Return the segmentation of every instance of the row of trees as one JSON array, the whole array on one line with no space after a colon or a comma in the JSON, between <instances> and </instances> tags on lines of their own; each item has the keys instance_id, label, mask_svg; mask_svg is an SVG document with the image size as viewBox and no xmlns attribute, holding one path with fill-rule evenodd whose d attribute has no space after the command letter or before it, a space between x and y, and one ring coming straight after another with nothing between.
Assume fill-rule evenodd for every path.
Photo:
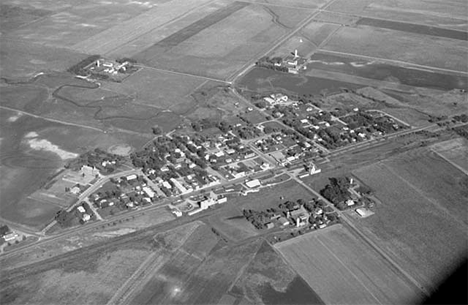
<instances>
[{"instance_id":1,"label":"row of trees","mask_svg":"<svg viewBox=\"0 0 468 305\"><path fill-rule=\"evenodd\" d=\"M84 68L92 63L97 60L101 58L101 56L99 55L92 55L84 59L78 63L70 67L67 71L76 75L78 75L85 76L89 74Z\"/></svg>"}]
</instances>

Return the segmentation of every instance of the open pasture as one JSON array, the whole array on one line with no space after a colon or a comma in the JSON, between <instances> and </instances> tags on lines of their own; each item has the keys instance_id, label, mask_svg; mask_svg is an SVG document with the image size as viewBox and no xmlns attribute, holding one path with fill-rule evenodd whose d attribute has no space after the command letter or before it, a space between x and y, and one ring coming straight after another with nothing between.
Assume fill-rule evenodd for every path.
<instances>
[{"instance_id":1,"label":"open pasture","mask_svg":"<svg viewBox=\"0 0 468 305\"><path fill-rule=\"evenodd\" d=\"M266 187L259 190L261 191L254 193L250 193L246 196L239 196L230 200L232 204L242 209L264 210L270 208L277 208L279 204L288 201L295 201L299 199L309 200L313 198L313 195L306 189L295 181L294 180L290 180L283 183L276 185L273 187Z\"/></svg>"},{"instance_id":2,"label":"open pasture","mask_svg":"<svg viewBox=\"0 0 468 305\"><path fill-rule=\"evenodd\" d=\"M450 162L459 167L466 172L468 172L468 141L462 137L438 143L431 146L431 148L439 154L442 158L446 158Z\"/></svg>"},{"instance_id":3,"label":"open pasture","mask_svg":"<svg viewBox=\"0 0 468 305\"><path fill-rule=\"evenodd\" d=\"M456 220L463 224L468 225L468 208L466 204L468 200L468 192L463 182L468 176L435 153L424 148L412 151L395 157L384 163L387 169L395 175L424 196L436 206L434 207L440 209L440 213L446 214L447 213Z\"/></svg>"},{"instance_id":4,"label":"open pasture","mask_svg":"<svg viewBox=\"0 0 468 305\"><path fill-rule=\"evenodd\" d=\"M232 295L241 295L249 301L255 304L324 304L320 298L308 285L303 279L299 277L296 273L268 243L263 242L252 261L247 265L231 290Z\"/></svg>"},{"instance_id":5,"label":"open pasture","mask_svg":"<svg viewBox=\"0 0 468 305\"><path fill-rule=\"evenodd\" d=\"M104 88L114 92L134 97L141 103L150 106L162 109L169 109L177 113L182 114L195 107L196 105L191 97L192 92L202 85L206 80L199 78L165 72L149 68L143 68L120 83L108 82L102 84Z\"/></svg>"},{"instance_id":6,"label":"open pasture","mask_svg":"<svg viewBox=\"0 0 468 305\"><path fill-rule=\"evenodd\" d=\"M326 50L385 59L397 60L410 63L463 72L467 71L466 55L467 41L454 40L438 37L425 36L412 33L400 32L380 28L366 27L341 27L325 45L322 49Z\"/></svg>"},{"instance_id":7,"label":"open pasture","mask_svg":"<svg viewBox=\"0 0 468 305\"><path fill-rule=\"evenodd\" d=\"M432 198L434 191L425 194L418 188L410 184L396 173L392 163L377 163L354 171L355 175L373 190L376 196L383 204L377 206L375 214L371 217L353 220L362 228L362 232L370 238L389 255L423 287L429 291L450 271L450 267L467 251L466 225L452 215L450 211L458 211L461 217L466 216L466 206L462 207L462 202L450 202L436 201ZM444 178L450 168L448 163L442 166L436 162L437 169L442 171L440 179L436 177L434 182L430 181L439 173L436 169L429 177L419 176L412 179L421 179L421 182L440 190L436 183L444 183ZM421 167L427 160L418 161L415 170L421 172ZM424 155L420 155L414 159L423 159ZM431 163L430 168L434 170ZM454 178L450 178L446 183Z\"/></svg>"},{"instance_id":8,"label":"open pasture","mask_svg":"<svg viewBox=\"0 0 468 305\"><path fill-rule=\"evenodd\" d=\"M419 297L417 290L402 278L374 251L341 226L334 226L324 230L306 234L284 242L275 244L275 248L282 254L285 259L322 299L326 304L413 304Z\"/></svg>"},{"instance_id":9,"label":"open pasture","mask_svg":"<svg viewBox=\"0 0 468 305\"><path fill-rule=\"evenodd\" d=\"M207 222L223 235L229 239L236 242L256 235L260 232L254 228L244 217L240 208L233 205L229 205L229 207L222 209L217 213L213 215L208 218Z\"/></svg>"},{"instance_id":10,"label":"open pasture","mask_svg":"<svg viewBox=\"0 0 468 305\"><path fill-rule=\"evenodd\" d=\"M286 7L267 6L237 2L232 2L165 38L159 41L155 41L154 45L140 52L134 56L138 61L150 66L198 75L202 75L220 79L225 79L240 68L248 61L256 56L279 37L286 34L297 24L309 15L310 11Z\"/></svg>"},{"instance_id":11,"label":"open pasture","mask_svg":"<svg viewBox=\"0 0 468 305\"><path fill-rule=\"evenodd\" d=\"M178 303L193 304L219 304L219 300L227 293L236 280L238 275L254 256L260 245L260 241L254 241L233 247L224 247L214 252L209 256L189 279L181 288L179 299L173 300ZM174 299L170 299L165 303L169 303Z\"/></svg>"},{"instance_id":12,"label":"open pasture","mask_svg":"<svg viewBox=\"0 0 468 305\"><path fill-rule=\"evenodd\" d=\"M195 222L161 233L154 229L145 230L106 240L98 245L80 247L76 250L60 255L55 254L53 257L21 267L8 270L2 273L0 294L3 302L9 304L24 304L30 302L36 304L44 304L71 303L104 304L109 301L119 287L123 285L129 276L134 274L140 266L146 266L148 262L157 264L165 258L169 258L190 236L200 224Z\"/></svg>"},{"instance_id":13,"label":"open pasture","mask_svg":"<svg viewBox=\"0 0 468 305\"><path fill-rule=\"evenodd\" d=\"M0 62L1 60L0 72L3 77L14 79L21 78L28 79L42 71L64 71L77 62L87 57L87 55L71 50L51 47L42 44L38 44L7 38L3 34L0 38Z\"/></svg>"}]
</instances>

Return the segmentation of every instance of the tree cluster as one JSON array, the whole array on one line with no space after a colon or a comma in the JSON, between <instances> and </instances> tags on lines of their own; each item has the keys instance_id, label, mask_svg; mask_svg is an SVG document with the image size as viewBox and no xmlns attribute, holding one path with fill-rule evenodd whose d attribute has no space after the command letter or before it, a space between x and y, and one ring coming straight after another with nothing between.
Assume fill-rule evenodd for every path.
<instances>
[{"instance_id":1,"label":"tree cluster","mask_svg":"<svg viewBox=\"0 0 468 305\"><path fill-rule=\"evenodd\" d=\"M350 194L349 194L348 190L350 186L350 180L346 177L340 177L336 178L329 178L329 184L326 185L325 188L320 191L321 195L327 199L339 208L338 205L343 202L350 198Z\"/></svg>"},{"instance_id":2,"label":"tree cluster","mask_svg":"<svg viewBox=\"0 0 468 305\"><path fill-rule=\"evenodd\" d=\"M92 63L97 60L101 58L101 56L99 55L92 55L84 59L78 63L70 67L67 71L76 75L86 76L88 73L84 68Z\"/></svg>"}]
</instances>

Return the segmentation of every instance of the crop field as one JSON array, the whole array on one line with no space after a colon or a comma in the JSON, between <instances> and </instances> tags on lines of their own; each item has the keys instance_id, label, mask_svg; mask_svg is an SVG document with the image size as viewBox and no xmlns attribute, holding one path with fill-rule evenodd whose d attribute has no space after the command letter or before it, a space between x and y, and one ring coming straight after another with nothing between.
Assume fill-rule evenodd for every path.
<instances>
[{"instance_id":1,"label":"crop field","mask_svg":"<svg viewBox=\"0 0 468 305\"><path fill-rule=\"evenodd\" d=\"M451 165L434 158L430 159L426 154L407 155L408 160L413 159L416 164L412 165L399 158L395 161L374 164L354 171L355 175L373 190L376 196L383 204L376 206L376 213L370 218L353 220L361 227L363 232L385 251L424 288L429 290L433 289L435 285L450 269L460 256L465 254L467 250L466 225L466 205L462 205L465 199L459 193L461 186L452 185L454 178L446 175L459 175ZM442 190L437 184L438 182L456 189L450 198L458 197L458 201L449 202L438 199L450 190ZM423 166L428 166L434 171L427 177L420 174L425 172ZM426 194L419 187L424 189L435 188ZM414 177L410 176L409 169L415 170ZM409 167L408 170L400 167L404 164ZM458 210L458 216L453 215ZM417 178L421 181L416 183Z\"/></svg>"},{"instance_id":2,"label":"crop field","mask_svg":"<svg viewBox=\"0 0 468 305\"><path fill-rule=\"evenodd\" d=\"M449 162L453 162L454 165L459 167L463 170L468 171L468 141L462 137L442 142L432 145L432 149L438 153L441 157L449 160Z\"/></svg>"},{"instance_id":3,"label":"crop field","mask_svg":"<svg viewBox=\"0 0 468 305\"><path fill-rule=\"evenodd\" d=\"M144 5L129 5L124 1L121 0L113 2L112 5L104 5L101 3L77 3L67 0L55 6L43 1L35 1L29 4L37 9L35 11L43 12L44 17L33 23L26 24L23 26L12 29L8 34L20 39L35 43L48 44L46 45L61 47L71 47L75 44L107 29L107 28L116 26L128 19L141 14L150 9ZM22 9L22 5L11 5L17 9Z\"/></svg>"},{"instance_id":4,"label":"crop field","mask_svg":"<svg viewBox=\"0 0 468 305\"><path fill-rule=\"evenodd\" d=\"M92 129L52 122L30 116L18 114L18 112L2 109L0 115L2 146L0 189L2 196L0 214L2 218L30 226L34 228L40 228L53 218L58 210L56 205L26 198L35 191L42 188L49 179L66 162L61 157L81 153L97 147L107 149L116 145L127 144L133 147L140 147L150 138L131 134L118 132L106 134ZM27 142L32 139L47 144L41 149L33 149Z\"/></svg>"},{"instance_id":5,"label":"crop field","mask_svg":"<svg viewBox=\"0 0 468 305\"><path fill-rule=\"evenodd\" d=\"M390 171L404 181L410 186L420 191L426 197L438 207L439 203L442 213L444 209L454 218L468 226L468 208L465 203L468 201L468 191L466 187L467 174L455 167L435 153L424 149L419 149L396 157L384 163Z\"/></svg>"},{"instance_id":6,"label":"crop field","mask_svg":"<svg viewBox=\"0 0 468 305\"><path fill-rule=\"evenodd\" d=\"M329 10L352 15L355 14L378 18L424 24L431 26L446 28L451 28L457 30L466 30L466 23L464 11L466 7L466 3L462 0L444 1L437 1L429 2L417 0L415 1L405 1L401 0L393 2L378 1L356 0L352 2L344 0L340 0L334 2L329 8Z\"/></svg>"},{"instance_id":7,"label":"crop field","mask_svg":"<svg viewBox=\"0 0 468 305\"><path fill-rule=\"evenodd\" d=\"M341 226L334 226L327 229L303 235L275 245L274 247L282 254L285 259L319 296L327 304L413 304L421 297L414 286L412 286L402 278L375 252Z\"/></svg>"},{"instance_id":8,"label":"crop field","mask_svg":"<svg viewBox=\"0 0 468 305\"><path fill-rule=\"evenodd\" d=\"M458 71L467 71L468 66L465 60L467 42L437 37L425 36L413 33L397 32L385 29L368 27L341 27L326 44L323 48L325 50L369 56L379 58L397 60L422 65Z\"/></svg>"},{"instance_id":9,"label":"crop field","mask_svg":"<svg viewBox=\"0 0 468 305\"><path fill-rule=\"evenodd\" d=\"M256 304L292 304L324 304L320 298L308 285L303 279L299 277L296 273L268 243L264 242L263 243L250 263L243 271L230 291L234 295L241 295L250 302Z\"/></svg>"},{"instance_id":10,"label":"crop field","mask_svg":"<svg viewBox=\"0 0 468 305\"><path fill-rule=\"evenodd\" d=\"M301 10L294 8L258 5L241 2L231 2L202 18L182 28L161 40L155 41L153 45L136 54L132 54L138 61L150 66L222 79L226 78L239 69L249 60L253 58L279 37L286 34L293 27L308 16L311 12L307 10ZM218 35L218 33L225 33L225 35Z\"/></svg>"}]
</instances>

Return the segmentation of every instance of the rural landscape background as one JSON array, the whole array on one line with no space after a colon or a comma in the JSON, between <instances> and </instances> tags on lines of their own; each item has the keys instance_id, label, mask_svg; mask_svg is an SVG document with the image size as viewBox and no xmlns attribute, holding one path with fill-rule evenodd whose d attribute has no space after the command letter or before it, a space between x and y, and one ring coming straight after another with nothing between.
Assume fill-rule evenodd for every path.
<instances>
[{"instance_id":1,"label":"rural landscape background","mask_svg":"<svg viewBox=\"0 0 468 305\"><path fill-rule=\"evenodd\" d=\"M0 303L7 304L411 304L424 302L468 255L468 3L464 0L190 0L30 1L4 0L0 5L0 219L2 239L0 246ZM307 225L301 224L294 211L307 211ZM140 184L151 198L145 204ZM94 176L86 181L85 170L90 168ZM105 63L111 68L92 74ZM329 195L340 186L342 193Z\"/></svg>"}]
</instances>

